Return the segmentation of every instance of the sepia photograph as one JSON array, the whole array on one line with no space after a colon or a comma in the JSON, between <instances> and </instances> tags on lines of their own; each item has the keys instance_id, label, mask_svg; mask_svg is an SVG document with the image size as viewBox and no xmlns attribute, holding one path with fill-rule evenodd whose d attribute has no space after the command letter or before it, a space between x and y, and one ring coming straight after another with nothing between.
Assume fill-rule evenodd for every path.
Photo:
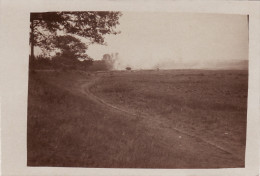
<instances>
[{"instance_id":1,"label":"sepia photograph","mask_svg":"<svg viewBox=\"0 0 260 176\"><path fill-rule=\"evenodd\" d=\"M159 169L205 169L228 168L245 168L245 157L247 142L247 124L249 64L249 15L241 14L200 13L182 12L112 11L46 11L36 12L31 11L28 23L29 35L28 77L27 128L26 143L28 167L72 167L95 168L136 168Z\"/></svg>"},{"instance_id":2,"label":"sepia photograph","mask_svg":"<svg viewBox=\"0 0 260 176\"><path fill-rule=\"evenodd\" d=\"M9 176L141 176L259 176L260 122L260 52L259 48L260 38L260 2L231 0L225 1L183 1L169 0L165 1L153 0L124 1L112 0L56 0L0 0L0 127L0 175Z\"/></svg>"}]
</instances>

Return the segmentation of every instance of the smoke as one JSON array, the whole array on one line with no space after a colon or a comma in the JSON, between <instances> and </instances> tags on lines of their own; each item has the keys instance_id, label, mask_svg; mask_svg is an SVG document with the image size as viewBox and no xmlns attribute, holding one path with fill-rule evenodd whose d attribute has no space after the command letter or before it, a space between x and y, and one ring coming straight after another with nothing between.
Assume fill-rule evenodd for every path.
<instances>
[{"instance_id":1,"label":"smoke","mask_svg":"<svg viewBox=\"0 0 260 176\"><path fill-rule=\"evenodd\" d=\"M209 69L213 70L220 69L239 69L244 70L248 69L248 59L240 60L235 59L225 60L221 59L211 60L191 60L180 58L174 59L176 58L168 58L145 60L146 59L140 60L144 62L135 62L134 63L135 59L131 60L125 59L118 53L117 52L117 57L115 61L114 60L114 65L113 69L116 70L123 70L127 67L131 67L133 70L144 69Z\"/></svg>"},{"instance_id":2,"label":"smoke","mask_svg":"<svg viewBox=\"0 0 260 176\"><path fill-rule=\"evenodd\" d=\"M159 62L155 65L154 65L153 69L210 69L214 70L219 69L236 69L247 70L248 68L248 60L235 60L223 61L219 60L209 61L197 61L183 62L180 60L169 60L167 61Z\"/></svg>"}]
</instances>

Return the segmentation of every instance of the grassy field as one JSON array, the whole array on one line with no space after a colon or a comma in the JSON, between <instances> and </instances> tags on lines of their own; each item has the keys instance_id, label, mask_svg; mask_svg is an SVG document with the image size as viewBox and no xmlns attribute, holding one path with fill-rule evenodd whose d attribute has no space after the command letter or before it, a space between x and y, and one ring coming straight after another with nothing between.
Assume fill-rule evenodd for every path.
<instances>
[{"instance_id":1,"label":"grassy field","mask_svg":"<svg viewBox=\"0 0 260 176\"><path fill-rule=\"evenodd\" d=\"M89 73L73 71L67 72L48 71L31 73L29 77L28 112L28 132L27 137L28 159L28 166L105 167L136 168L203 168L244 167L244 160L246 133L247 87L248 76L247 71L216 71L194 70L172 70L170 71L140 71L130 72L120 71L100 73Z\"/></svg>"}]
</instances>

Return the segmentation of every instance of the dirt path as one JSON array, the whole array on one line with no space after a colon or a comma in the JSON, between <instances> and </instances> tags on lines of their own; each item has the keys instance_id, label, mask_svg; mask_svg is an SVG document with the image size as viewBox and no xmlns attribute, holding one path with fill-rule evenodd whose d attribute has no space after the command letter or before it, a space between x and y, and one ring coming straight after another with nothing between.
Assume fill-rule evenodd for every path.
<instances>
[{"instance_id":1,"label":"dirt path","mask_svg":"<svg viewBox=\"0 0 260 176\"><path fill-rule=\"evenodd\" d=\"M120 108L109 103L94 94L90 90L91 86L98 83L98 81L102 78L102 74L94 76L87 82L83 82L80 86L80 92L84 94L87 98L92 100L92 101L97 103L104 108L115 113L120 113L124 116L135 119L142 119L140 123L142 123L149 128L153 130L157 134L161 135L160 141L163 145L167 145L172 146L176 150L184 151L195 157L206 157L211 156L211 163L213 159L217 163L223 162L228 163L227 167L234 165L242 167L244 163L241 157L240 159L231 152L233 151L229 151L223 147L210 141L208 141L193 134L188 133L184 131L173 127L167 128L163 127L167 125L167 121L162 120L158 117L154 116L153 117L139 114Z\"/></svg>"}]
</instances>

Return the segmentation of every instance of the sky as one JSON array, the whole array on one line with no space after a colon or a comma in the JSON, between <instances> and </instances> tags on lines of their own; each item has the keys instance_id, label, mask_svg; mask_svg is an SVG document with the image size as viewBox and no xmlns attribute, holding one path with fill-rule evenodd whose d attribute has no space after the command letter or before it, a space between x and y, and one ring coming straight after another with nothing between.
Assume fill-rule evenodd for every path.
<instances>
[{"instance_id":1,"label":"sky","mask_svg":"<svg viewBox=\"0 0 260 176\"><path fill-rule=\"evenodd\" d=\"M167 65L167 69L175 66L173 65L193 65L200 66L210 64L216 62L228 62L236 60L248 60L248 30L247 15L213 14L185 13L156 12L122 12L123 16L119 19L120 25L116 28L122 32L118 35L110 35L104 36L108 46L96 45L90 45L86 53L96 60L101 59L104 54L109 53L119 53L119 58L116 65L116 69L123 69L127 66L137 69L150 69L160 65L160 67Z\"/></svg>"}]
</instances>

